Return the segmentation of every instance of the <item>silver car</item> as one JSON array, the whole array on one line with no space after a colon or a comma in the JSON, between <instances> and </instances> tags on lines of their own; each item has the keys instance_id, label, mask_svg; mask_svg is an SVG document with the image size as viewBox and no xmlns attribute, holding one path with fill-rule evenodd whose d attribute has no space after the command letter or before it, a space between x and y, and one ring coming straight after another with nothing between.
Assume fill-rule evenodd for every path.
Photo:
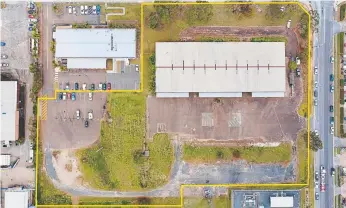
<instances>
[{"instance_id":1,"label":"silver car","mask_svg":"<svg viewBox=\"0 0 346 208\"><path fill-rule=\"evenodd\" d=\"M1 54L1 59L7 59L9 57L7 55L3 54Z\"/></svg>"},{"instance_id":2,"label":"silver car","mask_svg":"<svg viewBox=\"0 0 346 208\"><path fill-rule=\"evenodd\" d=\"M9 64L7 63L1 63L1 67L9 67Z\"/></svg>"}]
</instances>

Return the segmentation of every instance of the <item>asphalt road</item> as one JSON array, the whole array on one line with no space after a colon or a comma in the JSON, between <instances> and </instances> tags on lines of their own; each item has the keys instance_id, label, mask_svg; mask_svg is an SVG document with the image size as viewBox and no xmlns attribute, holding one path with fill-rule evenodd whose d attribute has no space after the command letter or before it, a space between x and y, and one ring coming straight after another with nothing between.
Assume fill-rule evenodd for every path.
<instances>
[{"instance_id":1,"label":"asphalt road","mask_svg":"<svg viewBox=\"0 0 346 208\"><path fill-rule=\"evenodd\" d=\"M330 63L330 58L333 54L333 30L334 20L333 1L325 1L321 2L313 2L314 8L318 10L320 15L319 33L317 33L314 43L315 48L314 49L314 66L318 66L318 75L314 77L318 82L318 105L315 109L314 120L312 126L319 131L320 136L323 142L323 149L319 151L315 154L315 171L319 171L322 164L327 171L326 178L326 190L324 193L320 193L320 199L315 201L315 207L325 207L327 204L329 208L334 208L334 180L330 173L330 171L333 166L333 137L330 133L330 127L329 120L330 116L334 116L329 111L329 106L333 104L333 95L330 91L330 74L333 73L333 64ZM320 192L320 190L316 188L315 192ZM310 176L313 181L315 176Z\"/></svg>"}]
</instances>

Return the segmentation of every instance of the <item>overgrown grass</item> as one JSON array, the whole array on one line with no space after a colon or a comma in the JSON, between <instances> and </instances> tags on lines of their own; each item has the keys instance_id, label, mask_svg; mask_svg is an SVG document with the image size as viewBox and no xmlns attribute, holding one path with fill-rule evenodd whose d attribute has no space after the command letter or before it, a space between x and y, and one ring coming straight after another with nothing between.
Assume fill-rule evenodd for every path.
<instances>
[{"instance_id":1,"label":"overgrown grass","mask_svg":"<svg viewBox=\"0 0 346 208\"><path fill-rule=\"evenodd\" d=\"M183 148L183 160L190 162L197 163L201 162L212 163L219 160L232 160L241 159L245 160L249 162L258 163L287 163L291 160L292 148L291 144L287 143L283 143L276 147L229 147L207 146L201 146L185 144Z\"/></svg>"},{"instance_id":2,"label":"overgrown grass","mask_svg":"<svg viewBox=\"0 0 346 208\"><path fill-rule=\"evenodd\" d=\"M307 164L308 166L308 160L307 162L308 154L308 150L306 141L303 135L305 130L302 130L298 132L297 140L297 144L298 162L299 167L297 181L299 183L307 183L308 175L307 168L308 170Z\"/></svg>"},{"instance_id":3,"label":"overgrown grass","mask_svg":"<svg viewBox=\"0 0 346 208\"><path fill-rule=\"evenodd\" d=\"M225 196L220 196L222 197L214 197L208 201L209 200L205 198L193 197L188 197L184 198L184 208L207 208L211 207L224 208L231 207L231 201L229 197Z\"/></svg>"},{"instance_id":4,"label":"overgrown grass","mask_svg":"<svg viewBox=\"0 0 346 208\"><path fill-rule=\"evenodd\" d=\"M266 37L254 37L249 40L252 42L285 42L286 45L288 41L287 37L279 36L275 36L271 37L270 36Z\"/></svg>"},{"instance_id":5,"label":"overgrown grass","mask_svg":"<svg viewBox=\"0 0 346 208\"><path fill-rule=\"evenodd\" d=\"M133 205L143 205L147 204L154 205L163 205L161 204L170 205L176 205L180 204L180 198L178 197L157 198L148 198L144 197L140 198L108 198L88 197L80 197L79 200L79 205Z\"/></svg>"},{"instance_id":6,"label":"overgrown grass","mask_svg":"<svg viewBox=\"0 0 346 208\"><path fill-rule=\"evenodd\" d=\"M119 20L123 21L124 20L129 21L133 20L138 22L136 23L140 23L141 11L141 4L137 3L115 3L109 4L108 2L107 6L110 7L111 4L113 8L114 7L124 7L125 9L125 15L108 15L108 20ZM117 13L121 12L119 10L109 9L105 8L105 12L109 14L110 13Z\"/></svg>"},{"instance_id":7,"label":"overgrown grass","mask_svg":"<svg viewBox=\"0 0 346 208\"><path fill-rule=\"evenodd\" d=\"M344 56L343 55L344 43L344 33L338 33L336 37L336 49L334 52L334 59L335 57L334 66L334 72L335 76L334 83L334 88L335 92L334 95L334 99L335 107L334 105L335 113L335 135L338 136L344 136L343 123L344 122L343 117L343 107L344 99L343 92L344 94L343 86L340 85L341 81L339 80L343 80L343 76L341 74L340 57Z\"/></svg>"},{"instance_id":8,"label":"overgrown grass","mask_svg":"<svg viewBox=\"0 0 346 208\"><path fill-rule=\"evenodd\" d=\"M84 178L92 187L109 190L140 190L153 188L165 184L168 180L168 176L173 159L172 148L169 139L167 135L155 135L153 143L149 143L150 156L147 158L143 156L143 150L145 134L145 97L140 94L132 93L113 93L108 96L107 103L107 108L109 112L113 123L102 122L101 129L101 140L99 144L91 148L79 150L77 154L80 159L81 168Z\"/></svg>"},{"instance_id":9,"label":"overgrown grass","mask_svg":"<svg viewBox=\"0 0 346 208\"><path fill-rule=\"evenodd\" d=\"M340 6L340 21L343 21L345 19L346 5L346 4L344 4Z\"/></svg>"}]
</instances>

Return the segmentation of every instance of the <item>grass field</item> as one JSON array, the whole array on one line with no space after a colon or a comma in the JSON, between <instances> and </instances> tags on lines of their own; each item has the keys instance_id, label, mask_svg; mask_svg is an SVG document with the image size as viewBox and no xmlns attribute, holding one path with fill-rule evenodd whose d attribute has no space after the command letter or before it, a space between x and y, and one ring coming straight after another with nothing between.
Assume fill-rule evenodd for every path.
<instances>
[{"instance_id":1,"label":"grass field","mask_svg":"<svg viewBox=\"0 0 346 208\"><path fill-rule=\"evenodd\" d=\"M299 183L307 183L307 168L308 160L307 162L308 152L307 145L303 136L304 132L302 129L298 134L297 138L297 144L298 162L299 167L297 181Z\"/></svg>"},{"instance_id":2,"label":"grass field","mask_svg":"<svg viewBox=\"0 0 346 208\"><path fill-rule=\"evenodd\" d=\"M291 160L292 148L291 144L287 143L283 143L276 147L232 147L202 146L188 145L184 145L183 152L183 159L186 161L196 163L212 163L219 160L232 160L241 159L245 160L249 162L258 163L287 163Z\"/></svg>"},{"instance_id":3,"label":"grass field","mask_svg":"<svg viewBox=\"0 0 346 208\"><path fill-rule=\"evenodd\" d=\"M100 143L91 148L79 150L77 154L80 158L81 168L84 178L95 188L110 190L137 190L153 188L167 183L171 164L173 160L172 148L169 139L167 135L155 135L153 143L149 143L150 157L146 159L142 154L145 135L145 97L135 93L113 93L109 95L107 102L107 107L110 112L112 123L102 122L101 129L101 139Z\"/></svg>"},{"instance_id":4,"label":"grass field","mask_svg":"<svg viewBox=\"0 0 346 208\"><path fill-rule=\"evenodd\" d=\"M125 15L108 15L108 20L127 20L125 21L132 20L137 21L138 25L140 23L141 7L142 6L138 3L115 3L113 4L107 4L108 7L110 7L110 5L113 7L124 7L125 9ZM105 12L109 14L110 13L117 13L121 12L119 10L109 9L105 8Z\"/></svg>"},{"instance_id":5,"label":"grass field","mask_svg":"<svg viewBox=\"0 0 346 208\"><path fill-rule=\"evenodd\" d=\"M231 207L231 202L230 198L226 196L221 196L223 197L214 197L208 201L208 200L204 198L194 197L184 197L184 208L208 208L212 207L223 208Z\"/></svg>"},{"instance_id":6,"label":"grass field","mask_svg":"<svg viewBox=\"0 0 346 208\"><path fill-rule=\"evenodd\" d=\"M341 109L343 112L343 105L341 105L340 95L340 91L342 93L343 91L340 85L340 81L342 76L341 74L340 67L340 57L342 57L343 53L344 37L344 33L338 33L336 36L335 40L335 44L336 50L334 50L334 55L335 59L334 63L334 78L335 76L334 83L334 92L335 90L334 97L334 102L335 106L334 107L335 111L334 116L335 114L334 122L335 120L335 135L340 137L344 134L343 127L343 118L341 118Z\"/></svg>"},{"instance_id":7,"label":"grass field","mask_svg":"<svg viewBox=\"0 0 346 208\"><path fill-rule=\"evenodd\" d=\"M143 198L145 197L139 198L107 198L87 197L80 197L79 200L79 205L133 205L138 205L142 204L143 205L147 204L154 205L158 205L162 204L169 205L176 205L180 204L180 197L159 198Z\"/></svg>"}]
</instances>

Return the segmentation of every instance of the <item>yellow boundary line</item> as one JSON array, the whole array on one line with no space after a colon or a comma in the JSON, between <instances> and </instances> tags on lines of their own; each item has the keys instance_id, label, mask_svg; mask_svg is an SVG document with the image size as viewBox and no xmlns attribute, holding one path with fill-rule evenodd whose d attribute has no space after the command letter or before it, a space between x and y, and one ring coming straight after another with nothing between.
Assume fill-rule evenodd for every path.
<instances>
[{"instance_id":1,"label":"yellow boundary line","mask_svg":"<svg viewBox=\"0 0 346 208\"><path fill-rule=\"evenodd\" d=\"M37 191L38 187L38 148L39 150L38 144L39 126L40 122L39 117L40 114L39 109L39 105L37 105L37 123L36 154L36 178L35 201L35 206L38 207L183 207L184 199L183 193L185 187L226 187L231 188L264 187L268 187L269 190L271 186L272 187L293 187L299 188L302 186L308 186L310 181L310 119L307 119L308 139L308 154L307 158L308 164L307 168L308 170L307 179L307 183L301 184L292 184L294 183L286 184L184 184L180 186L180 204L176 205L116 205L118 204L110 205L38 205L38 195ZM144 32L144 14L143 12L144 6L161 5L196 5L207 4L216 5L239 4L295 4L299 5L304 12L308 15L308 25L309 23L308 32L309 36L308 41L308 81L308 111L307 115L310 115L311 107L311 38L311 17L308 11L304 8L302 4L298 2L208 2L204 3L190 2L185 2L183 3L141 3L141 49L141 61L141 66L144 64L143 58L144 50L143 52ZM54 97L44 97L38 98L38 102L45 100L56 100L57 94L59 92L143 92L144 83L144 79L143 66L141 68L140 85L140 90L105 90L107 91L99 90L61 90L55 89Z\"/></svg>"}]
</instances>

